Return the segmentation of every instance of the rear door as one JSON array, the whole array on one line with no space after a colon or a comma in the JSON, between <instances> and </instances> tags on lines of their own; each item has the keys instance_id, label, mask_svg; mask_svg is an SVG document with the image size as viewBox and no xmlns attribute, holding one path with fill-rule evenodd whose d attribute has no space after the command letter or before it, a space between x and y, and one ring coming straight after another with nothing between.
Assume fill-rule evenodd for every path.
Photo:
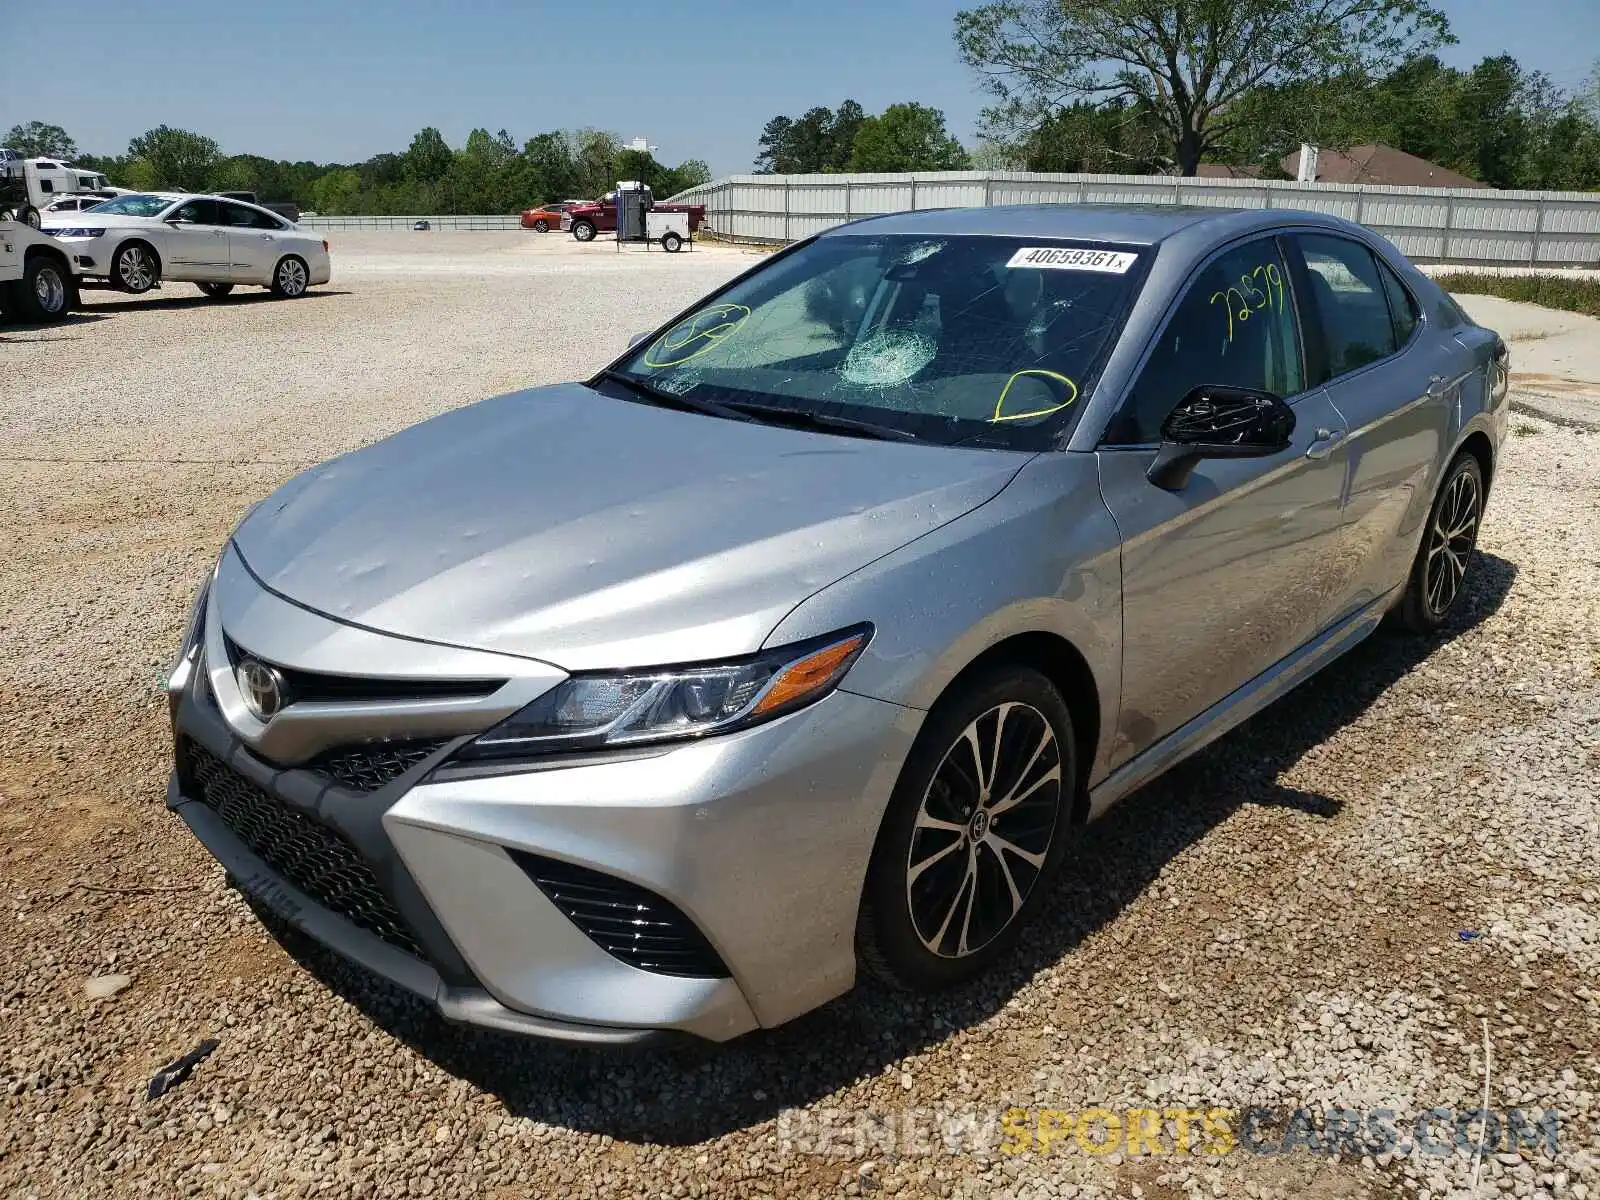
<instances>
[{"instance_id":1,"label":"rear door","mask_svg":"<svg viewBox=\"0 0 1600 1200\"><path fill-rule=\"evenodd\" d=\"M1343 422L1322 388L1310 383L1300 325L1301 303L1280 241L1269 234L1220 251L1193 275L1098 450L1103 495L1123 538L1124 679L1113 765L1127 760L1211 707L1317 634L1328 603L1325 562L1339 532L1346 466L1342 445ZM1290 449L1267 458L1202 460L1184 486L1169 492L1146 479L1166 415L1195 387L1229 385L1269 391L1290 403L1296 418Z\"/></svg>"},{"instance_id":2,"label":"rear door","mask_svg":"<svg viewBox=\"0 0 1600 1200\"><path fill-rule=\"evenodd\" d=\"M288 233L280 221L271 215L236 202L220 201L222 219L228 230L229 262L229 280L238 283L263 283L268 281L281 253L280 240Z\"/></svg>"},{"instance_id":3,"label":"rear door","mask_svg":"<svg viewBox=\"0 0 1600 1200\"><path fill-rule=\"evenodd\" d=\"M1419 305L1393 271L1362 242L1332 234L1301 232L1291 239L1304 264L1309 313L1322 344L1318 374L1348 425L1349 487L1339 560L1342 577L1327 616L1330 621L1373 602L1406 579L1428 513L1462 378L1470 368L1453 340L1428 336Z\"/></svg>"},{"instance_id":4,"label":"rear door","mask_svg":"<svg viewBox=\"0 0 1600 1200\"><path fill-rule=\"evenodd\" d=\"M185 203L168 214L158 228L152 223L152 236L160 243L157 248L161 256L163 276L170 279L207 281L227 279L229 257L228 232L223 226L217 200L195 199Z\"/></svg>"}]
</instances>

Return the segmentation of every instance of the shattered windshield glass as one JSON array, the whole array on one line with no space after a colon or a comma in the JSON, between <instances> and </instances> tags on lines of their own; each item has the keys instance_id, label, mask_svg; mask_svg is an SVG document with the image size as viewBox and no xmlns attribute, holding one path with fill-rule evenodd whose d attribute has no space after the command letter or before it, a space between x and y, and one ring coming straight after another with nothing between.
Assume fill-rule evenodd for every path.
<instances>
[{"instance_id":1,"label":"shattered windshield glass","mask_svg":"<svg viewBox=\"0 0 1600 1200\"><path fill-rule=\"evenodd\" d=\"M731 407L749 405L758 419L781 410L870 422L931 442L1041 449L1076 413L1127 312L1142 273L1139 250L1106 245L983 236L838 235L824 238L782 257L646 342L623 362L619 373L658 394Z\"/></svg>"}]
</instances>

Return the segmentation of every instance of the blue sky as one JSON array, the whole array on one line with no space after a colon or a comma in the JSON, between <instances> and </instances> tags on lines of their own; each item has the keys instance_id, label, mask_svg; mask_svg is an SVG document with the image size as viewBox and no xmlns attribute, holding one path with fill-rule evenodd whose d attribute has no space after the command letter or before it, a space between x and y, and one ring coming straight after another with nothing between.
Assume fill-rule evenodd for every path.
<instances>
[{"instance_id":1,"label":"blue sky","mask_svg":"<svg viewBox=\"0 0 1600 1200\"><path fill-rule=\"evenodd\" d=\"M506 128L520 141L547 129L590 125L649 139L665 162L701 157L719 174L750 170L760 129L770 116L855 97L871 112L898 100L915 99L944 109L952 132L970 142L983 98L953 52L952 13L968 4L943 0L655 0L648 4L576 0L294 0L201 6L74 0L66 6L1 0L6 86L0 90L0 131L32 118L63 125L86 152L122 152L131 137L164 122L210 135L228 152L352 162L406 146L417 129L436 124L454 146L474 127ZM1441 0L1461 41L1445 57L1459 66L1505 50L1569 88L1581 82L1600 51L1600 0Z\"/></svg>"}]
</instances>

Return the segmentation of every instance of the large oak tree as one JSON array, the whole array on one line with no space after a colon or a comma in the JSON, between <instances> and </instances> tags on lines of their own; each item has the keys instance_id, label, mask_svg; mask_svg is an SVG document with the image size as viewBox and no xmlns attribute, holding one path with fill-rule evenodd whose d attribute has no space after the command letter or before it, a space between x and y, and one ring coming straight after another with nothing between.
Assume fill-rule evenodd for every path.
<instances>
[{"instance_id":1,"label":"large oak tree","mask_svg":"<svg viewBox=\"0 0 1600 1200\"><path fill-rule=\"evenodd\" d=\"M978 72L999 103L985 112L986 133L1012 136L1036 128L1057 109L1076 100L1103 103L1119 100L1151 114L1165 135L1172 167L1191 176L1209 150L1221 143L1234 126L1233 106L1255 88L1314 79L1382 73L1407 58L1453 40L1446 17L1423 0L1002 0L957 13L955 36L961 59Z\"/></svg>"}]
</instances>

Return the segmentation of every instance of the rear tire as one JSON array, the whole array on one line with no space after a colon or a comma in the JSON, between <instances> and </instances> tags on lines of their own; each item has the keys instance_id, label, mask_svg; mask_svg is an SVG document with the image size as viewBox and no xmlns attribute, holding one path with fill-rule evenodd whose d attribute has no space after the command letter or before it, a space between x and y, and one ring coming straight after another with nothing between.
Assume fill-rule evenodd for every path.
<instances>
[{"instance_id":1,"label":"rear tire","mask_svg":"<svg viewBox=\"0 0 1600 1200\"><path fill-rule=\"evenodd\" d=\"M1449 465L1436 495L1404 594L1395 614L1400 625L1417 634L1431 633L1443 626L1465 592L1483 514L1484 492L1482 468L1474 455L1464 451Z\"/></svg>"},{"instance_id":2,"label":"rear tire","mask_svg":"<svg viewBox=\"0 0 1600 1200\"><path fill-rule=\"evenodd\" d=\"M22 222L36 230L42 227L41 213L34 207L30 205L22 208L18 217Z\"/></svg>"},{"instance_id":3,"label":"rear tire","mask_svg":"<svg viewBox=\"0 0 1600 1200\"><path fill-rule=\"evenodd\" d=\"M214 282L201 282L196 285L202 293L209 298L216 299L224 298L231 294L235 287L234 283Z\"/></svg>"},{"instance_id":4,"label":"rear tire","mask_svg":"<svg viewBox=\"0 0 1600 1200\"><path fill-rule=\"evenodd\" d=\"M984 672L940 701L929 715L903 767L878 834L866 880L857 928L857 959L878 978L896 988L930 992L960 983L985 971L1010 951L1044 902L1074 833L1076 754L1070 710L1053 684L1038 672L1022 666L1000 666Z\"/></svg>"},{"instance_id":5,"label":"rear tire","mask_svg":"<svg viewBox=\"0 0 1600 1200\"><path fill-rule=\"evenodd\" d=\"M274 270L271 291L280 298L293 299L304 295L309 285L309 270L303 259L293 255L289 255L280 260Z\"/></svg>"},{"instance_id":6,"label":"rear tire","mask_svg":"<svg viewBox=\"0 0 1600 1200\"><path fill-rule=\"evenodd\" d=\"M73 306L74 290L70 274L62 264L52 257L36 253L25 265L23 278L15 285L14 302L17 311L23 320L36 323L47 323L60 320L67 316Z\"/></svg>"},{"instance_id":7,"label":"rear tire","mask_svg":"<svg viewBox=\"0 0 1600 1200\"><path fill-rule=\"evenodd\" d=\"M580 220L573 222L571 231L575 239L580 242L589 242L594 240L597 232L595 225L587 220Z\"/></svg>"},{"instance_id":8,"label":"rear tire","mask_svg":"<svg viewBox=\"0 0 1600 1200\"><path fill-rule=\"evenodd\" d=\"M682 238L674 231L670 231L662 236L661 242L663 249L669 252L675 253L679 251L682 245Z\"/></svg>"},{"instance_id":9,"label":"rear tire","mask_svg":"<svg viewBox=\"0 0 1600 1200\"><path fill-rule=\"evenodd\" d=\"M542 233L548 232L550 227L549 222L543 219L539 219L534 222L533 227L535 231Z\"/></svg>"}]
</instances>

